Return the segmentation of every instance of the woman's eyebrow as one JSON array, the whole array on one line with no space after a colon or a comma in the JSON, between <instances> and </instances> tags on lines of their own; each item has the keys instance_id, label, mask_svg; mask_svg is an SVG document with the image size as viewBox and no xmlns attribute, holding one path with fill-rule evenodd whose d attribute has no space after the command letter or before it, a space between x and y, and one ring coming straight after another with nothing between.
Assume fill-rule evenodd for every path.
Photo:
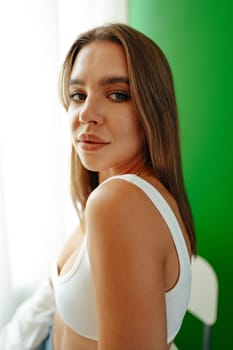
<instances>
[{"instance_id":1,"label":"woman's eyebrow","mask_svg":"<svg viewBox=\"0 0 233 350\"><path fill-rule=\"evenodd\" d=\"M100 79L98 83L102 86L114 84L119 83L123 83L129 85L129 80L127 77L119 76L114 76L110 77L104 77ZM85 82L83 80L79 79L70 79L68 82L68 86L74 85L85 86Z\"/></svg>"},{"instance_id":2,"label":"woman's eyebrow","mask_svg":"<svg viewBox=\"0 0 233 350\"><path fill-rule=\"evenodd\" d=\"M84 81L83 81L79 79L70 79L68 82L68 86L74 85L78 85L83 86L85 85Z\"/></svg>"}]
</instances>

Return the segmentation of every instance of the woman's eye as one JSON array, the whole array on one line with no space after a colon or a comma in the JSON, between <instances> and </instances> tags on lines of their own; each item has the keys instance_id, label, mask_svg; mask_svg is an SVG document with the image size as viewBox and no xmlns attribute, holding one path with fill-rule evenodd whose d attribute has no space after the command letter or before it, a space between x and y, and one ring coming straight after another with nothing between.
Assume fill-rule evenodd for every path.
<instances>
[{"instance_id":1,"label":"woman's eye","mask_svg":"<svg viewBox=\"0 0 233 350\"><path fill-rule=\"evenodd\" d=\"M116 92L112 93L109 95L110 99L115 101L116 102L124 102L129 100L130 98L130 97L127 93L119 92Z\"/></svg>"},{"instance_id":2,"label":"woman's eye","mask_svg":"<svg viewBox=\"0 0 233 350\"><path fill-rule=\"evenodd\" d=\"M82 101L86 99L86 98L85 94L77 92L74 92L70 94L70 98L75 101Z\"/></svg>"}]
</instances>

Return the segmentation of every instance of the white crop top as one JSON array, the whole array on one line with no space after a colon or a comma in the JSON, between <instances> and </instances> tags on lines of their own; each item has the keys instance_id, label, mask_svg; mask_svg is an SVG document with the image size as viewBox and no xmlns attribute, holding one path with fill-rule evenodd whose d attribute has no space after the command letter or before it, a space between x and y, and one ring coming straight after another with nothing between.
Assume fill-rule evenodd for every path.
<instances>
[{"instance_id":1,"label":"white crop top","mask_svg":"<svg viewBox=\"0 0 233 350\"><path fill-rule=\"evenodd\" d=\"M89 258L87 250L87 240L88 234L86 234L79 253L73 266L68 273L60 277L58 275L57 265L53 266L52 279L54 290L57 310L65 323L80 335L98 341L96 307L94 291L90 268ZM171 342L177 334L180 328L189 303L191 284L191 270L190 261L185 241L179 225L175 216L168 204L162 196L151 184L134 174L128 174L112 177L106 180L119 179L125 180L137 186L147 195L158 210L165 221L170 231L178 254L180 270L179 278L174 288L165 293L167 321L167 343Z\"/></svg>"}]
</instances>

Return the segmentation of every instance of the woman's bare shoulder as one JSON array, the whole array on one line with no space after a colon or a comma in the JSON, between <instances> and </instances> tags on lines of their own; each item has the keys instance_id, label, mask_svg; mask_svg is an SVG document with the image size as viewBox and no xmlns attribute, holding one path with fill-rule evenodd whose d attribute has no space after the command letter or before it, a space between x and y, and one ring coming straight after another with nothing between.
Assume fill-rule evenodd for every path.
<instances>
[{"instance_id":1,"label":"woman's bare shoulder","mask_svg":"<svg viewBox=\"0 0 233 350\"><path fill-rule=\"evenodd\" d=\"M124 207L126 210L126 205L135 206L139 209L138 204L141 206L143 200L146 200L146 197L141 190L132 183L128 181L117 178L118 179L111 179L99 185L91 194L88 199L87 204L87 209L94 207L97 203L97 209L101 207L103 210L106 206L107 211L109 209L109 205L114 205L114 209Z\"/></svg>"},{"instance_id":2,"label":"woman's bare shoulder","mask_svg":"<svg viewBox=\"0 0 233 350\"><path fill-rule=\"evenodd\" d=\"M123 236L124 241L128 239L132 246L135 242L139 242L144 246L148 244L152 247L159 249L161 253L166 245L164 238L163 231L168 229L159 212L151 201L142 190L130 182L119 179L114 179L101 184L90 196L87 203L86 212L88 231L96 232L100 232L102 237L106 234L110 240L115 240L117 234L118 239ZM132 239L133 237L138 239Z\"/></svg>"}]
</instances>

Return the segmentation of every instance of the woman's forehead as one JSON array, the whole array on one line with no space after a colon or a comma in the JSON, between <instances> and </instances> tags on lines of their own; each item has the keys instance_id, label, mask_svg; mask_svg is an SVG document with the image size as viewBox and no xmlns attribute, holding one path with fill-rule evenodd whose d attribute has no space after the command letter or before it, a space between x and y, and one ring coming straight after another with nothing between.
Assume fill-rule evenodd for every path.
<instances>
[{"instance_id":1,"label":"woman's forehead","mask_svg":"<svg viewBox=\"0 0 233 350\"><path fill-rule=\"evenodd\" d=\"M116 76L128 77L128 70L126 56L123 48L121 45L108 41L97 41L86 45L81 49L76 57L71 73L71 79L81 79L86 76L90 76L92 75L96 77L97 75Z\"/></svg>"}]
</instances>

